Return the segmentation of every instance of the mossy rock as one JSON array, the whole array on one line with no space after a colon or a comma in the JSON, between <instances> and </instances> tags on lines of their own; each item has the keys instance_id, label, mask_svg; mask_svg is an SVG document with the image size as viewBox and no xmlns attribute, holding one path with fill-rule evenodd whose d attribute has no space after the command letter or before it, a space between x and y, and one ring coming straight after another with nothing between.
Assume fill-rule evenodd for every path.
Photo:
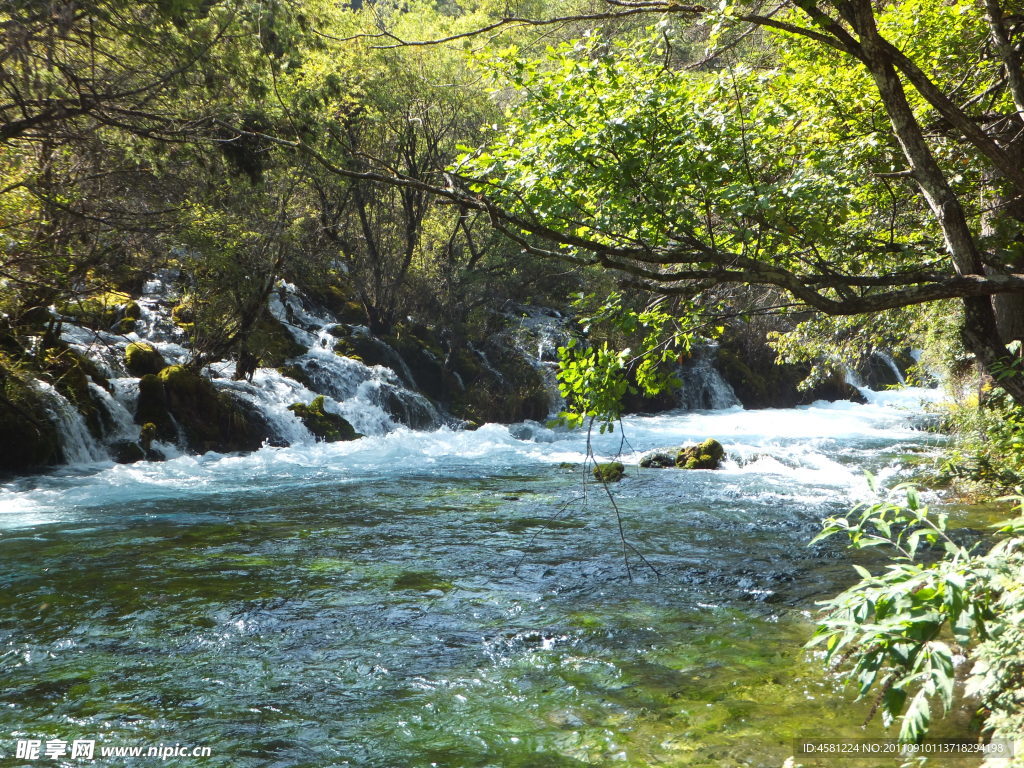
<instances>
[{"instance_id":1,"label":"mossy rock","mask_svg":"<svg viewBox=\"0 0 1024 768\"><path fill-rule=\"evenodd\" d=\"M43 394L0 360L0 446L9 447L17 446L17 450L0 450L0 472L24 472L59 463L63 458L58 431L48 416L46 400Z\"/></svg>"},{"instance_id":2,"label":"mossy rock","mask_svg":"<svg viewBox=\"0 0 1024 768\"><path fill-rule=\"evenodd\" d=\"M277 370L280 374L296 381L308 389L314 390L313 382L306 370L300 366L295 364L288 364L277 367Z\"/></svg>"},{"instance_id":3,"label":"mossy rock","mask_svg":"<svg viewBox=\"0 0 1024 768\"><path fill-rule=\"evenodd\" d=\"M593 469L593 473L596 480L603 483L617 482L621 480L624 475L625 467L621 462L613 461L614 462L597 463Z\"/></svg>"},{"instance_id":4,"label":"mossy rock","mask_svg":"<svg viewBox=\"0 0 1024 768\"><path fill-rule=\"evenodd\" d=\"M190 296L183 296L177 305L173 306L170 313L172 321L181 328L187 330L192 328L196 322L194 304L194 299Z\"/></svg>"},{"instance_id":5,"label":"mossy rock","mask_svg":"<svg viewBox=\"0 0 1024 768\"><path fill-rule=\"evenodd\" d=\"M455 397L450 410L458 417L480 423L514 423L526 420L544 422L550 410L550 399L542 373L536 368L517 350L495 343L488 343L484 348L489 366L470 350L456 348L452 355L455 372L459 374L465 389Z\"/></svg>"},{"instance_id":6,"label":"mossy rock","mask_svg":"<svg viewBox=\"0 0 1024 768\"><path fill-rule=\"evenodd\" d=\"M106 291L59 304L57 308L62 315L73 318L77 323L93 329L126 333L135 330L137 321L141 316L141 309L128 294L117 291Z\"/></svg>"},{"instance_id":7,"label":"mossy rock","mask_svg":"<svg viewBox=\"0 0 1024 768\"><path fill-rule=\"evenodd\" d=\"M156 428L156 434L161 440L177 440L176 424L180 427L188 450L201 453L209 451L228 452L257 450L271 435L269 426L258 411L228 394L218 392L211 382L184 366L166 366L157 376L148 375L140 378L140 397L135 419L139 424L152 423Z\"/></svg>"},{"instance_id":8,"label":"mossy rock","mask_svg":"<svg viewBox=\"0 0 1024 768\"><path fill-rule=\"evenodd\" d=\"M109 390L110 386L106 378L93 361L70 347L61 344L46 350L44 357L45 378L49 379L53 385L82 415L90 432L94 437L102 438L105 431L111 426L109 414L89 385L90 380Z\"/></svg>"},{"instance_id":9,"label":"mossy rock","mask_svg":"<svg viewBox=\"0 0 1024 768\"><path fill-rule=\"evenodd\" d=\"M136 424L150 427L151 439L157 439L168 442L175 442L178 436L176 427L170 413L165 394L163 383L157 375L147 374L140 378L139 385L139 393L134 420Z\"/></svg>"},{"instance_id":10,"label":"mossy rock","mask_svg":"<svg viewBox=\"0 0 1024 768\"><path fill-rule=\"evenodd\" d=\"M707 469L711 470L720 468L722 462L725 456L725 451L721 444L716 440L710 438L697 445L681 448L676 456L675 465L683 469Z\"/></svg>"},{"instance_id":11,"label":"mossy rock","mask_svg":"<svg viewBox=\"0 0 1024 768\"><path fill-rule=\"evenodd\" d=\"M254 355L258 361L260 366L267 367L276 367L284 365L285 361L305 353L306 349L296 341L285 325L265 311L261 318L256 322L246 341L246 345L250 353Z\"/></svg>"},{"instance_id":12,"label":"mossy rock","mask_svg":"<svg viewBox=\"0 0 1024 768\"><path fill-rule=\"evenodd\" d=\"M140 378L148 374L157 374L168 365L160 352L150 344L136 342L128 345L125 350L125 365L129 373Z\"/></svg>"},{"instance_id":13,"label":"mossy rock","mask_svg":"<svg viewBox=\"0 0 1024 768\"><path fill-rule=\"evenodd\" d=\"M310 404L296 403L287 407L298 416L309 431L316 437L317 441L326 442L348 441L357 439L359 435L348 421L339 415L325 410L325 398L320 394Z\"/></svg>"}]
</instances>

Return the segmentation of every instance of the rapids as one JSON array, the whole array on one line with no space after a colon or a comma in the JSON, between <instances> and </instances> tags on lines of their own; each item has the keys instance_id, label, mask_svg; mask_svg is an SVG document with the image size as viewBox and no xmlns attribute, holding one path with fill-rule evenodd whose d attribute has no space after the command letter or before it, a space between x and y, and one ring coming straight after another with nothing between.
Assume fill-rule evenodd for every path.
<instances>
[{"instance_id":1,"label":"rapids","mask_svg":"<svg viewBox=\"0 0 1024 768\"><path fill-rule=\"evenodd\" d=\"M213 756L177 764L245 768L249 766L405 768L511 766L781 766L796 737L875 737L881 726L860 729L868 705L852 702L800 647L811 631L813 603L849 585L854 575L845 552L828 544L806 547L824 517L867 497L864 470L898 481L902 455L932 448L939 438L921 430L921 399L935 399L935 391L906 389L869 395L869 404L821 403L791 410L682 412L625 419L624 430L593 437L597 457L623 456L628 474L614 489L628 540L653 568L633 556L628 580L612 511L599 486L584 483L585 436L532 423L464 431L395 429L349 443L303 443L241 455L178 456L161 463L117 465L83 454L79 464L0 485L2 708L7 755L17 738L96 739L98 745L207 744ZM640 470L636 464L640 451L708 438L720 439L730 458L720 471ZM123 759L96 758L92 765L123 765Z\"/></svg>"}]
</instances>

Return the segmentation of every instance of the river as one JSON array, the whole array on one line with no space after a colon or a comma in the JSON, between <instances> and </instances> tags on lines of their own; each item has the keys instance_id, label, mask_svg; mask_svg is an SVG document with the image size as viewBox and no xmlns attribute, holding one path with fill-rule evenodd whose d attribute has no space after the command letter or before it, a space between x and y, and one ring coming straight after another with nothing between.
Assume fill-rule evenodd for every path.
<instances>
[{"instance_id":1,"label":"river","mask_svg":"<svg viewBox=\"0 0 1024 768\"><path fill-rule=\"evenodd\" d=\"M812 630L814 603L846 587L855 575L838 543L807 547L824 516L845 510L867 493L863 470L897 480L902 455L935 446L937 437L916 428L926 390L871 395L866 406L843 402L788 410L691 412L626 419L628 476L613 488L627 539L649 566L633 553L629 579L613 512L599 485L582 483L583 436L533 425L485 426L475 432L399 430L349 443L267 448L246 456L181 456L163 463L73 467L0 485L1 669L0 754L12 755L17 739L96 740L96 758L45 760L48 765L155 765L409 768L607 766L781 766L797 736L865 738L882 732L859 727L869 707L852 701L801 647ZM639 470L632 452L705 439L719 438L730 457L720 471ZM99 746L161 745L209 746L210 757L172 761L99 757ZM620 448L620 432L595 438L598 454L609 456Z\"/></svg>"}]
</instances>

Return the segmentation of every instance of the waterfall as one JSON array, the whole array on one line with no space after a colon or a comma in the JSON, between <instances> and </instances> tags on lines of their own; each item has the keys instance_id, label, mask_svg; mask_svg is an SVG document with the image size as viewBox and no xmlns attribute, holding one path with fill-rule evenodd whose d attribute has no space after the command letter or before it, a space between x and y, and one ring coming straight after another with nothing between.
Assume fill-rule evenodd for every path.
<instances>
[{"instance_id":1,"label":"waterfall","mask_svg":"<svg viewBox=\"0 0 1024 768\"><path fill-rule=\"evenodd\" d=\"M90 432L82 415L74 405L49 383L37 379L36 385L43 393L48 402L47 413L58 431L62 453L66 463L79 464L108 460L106 451Z\"/></svg>"},{"instance_id":2,"label":"waterfall","mask_svg":"<svg viewBox=\"0 0 1024 768\"><path fill-rule=\"evenodd\" d=\"M905 386L906 382L905 377L891 356L886 352L879 350L875 350L872 354L881 361L889 368L900 385Z\"/></svg>"},{"instance_id":3,"label":"waterfall","mask_svg":"<svg viewBox=\"0 0 1024 768\"><path fill-rule=\"evenodd\" d=\"M430 400L412 389L413 375L400 355L379 338L374 341L385 351L397 370L380 365L368 366L359 361L334 353L334 345L339 339L332 331L340 326L335 319L320 313L307 305L293 285L284 282L270 297L269 308L272 315L286 326L300 345L307 347L306 353L290 361L301 369L317 393L329 396L324 405L345 417L358 432L370 435L380 435L391 431L402 424L417 429L438 428L447 421ZM368 334L366 327L354 326L351 331L358 334Z\"/></svg>"},{"instance_id":4,"label":"waterfall","mask_svg":"<svg viewBox=\"0 0 1024 768\"><path fill-rule=\"evenodd\" d=\"M679 402L681 407L687 410L720 410L742 405L732 387L721 375L714 364L717 353L717 345L703 345L694 348L692 357L679 368L678 375L682 382L682 387L679 394Z\"/></svg>"},{"instance_id":5,"label":"waterfall","mask_svg":"<svg viewBox=\"0 0 1024 768\"><path fill-rule=\"evenodd\" d=\"M107 390L90 380L89 387L95 400L101 404L107 416L108 425L105 436L107 443L117 440L139 440L139 428L134 422L132 412L127 409L122 401L112 396Z\"/></svg>"},{"instance_id":6,"label":"waterfall","mask_svg":"<svg viewBox=\"0 0 1024 768\"><path fill-rule=\"evenodd\" d=\"M550 413L556 413L564 409L565 403L558 386L558 348L566 346L573 337L569 324L569 320L553 309L524 305L515 305L513 313L508 313L514 324L513 336L515 345L520 351L541 374L548 396ZM479 353L487 366L486 357Z\"/></svg>"}]
</instances>

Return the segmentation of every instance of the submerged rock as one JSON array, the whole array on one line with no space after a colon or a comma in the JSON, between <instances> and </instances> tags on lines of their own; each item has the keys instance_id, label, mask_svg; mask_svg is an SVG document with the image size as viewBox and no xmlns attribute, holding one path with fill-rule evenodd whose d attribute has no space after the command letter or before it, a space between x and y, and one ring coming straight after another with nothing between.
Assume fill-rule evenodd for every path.
<instances>
[{"instance_id":1,"label":"submerged rock","mask_svg":"<svg viewBox=\"0 0 1024 768\"><path fill-rule=\"evenodd\" d=\"M617 482L621 480L624 474L625 468L621 462L613 461L614 462L598 463L594 467L593 472L595 479L603 483Z\"/></svg>"},{"instance_id":2,"label":"submerged rock","mask_svg":"<svg viewBox=\"0 0 1024 768\"><path fill-rule=\"evenodd\" d=\"M719 469L725 456L725 451L721 444L716 440L710 438L697 445L681 448L676 456L675 465L683 469Z\"/></svg>"},{"instance_id":3,"label":"submerged rock","mask_svg":"<svg viewBox=\"0 0 1024 768\"><path fill-rule=\"evenodd\" d=\"M293 404L287 407L298 416L306 427L319 441L326 442L346 441L355 440L360 436L348 421L339 415L325 410L325 399L322 395L317 397L308 405L301 403Z\"/></svg>"}]
</instances>

